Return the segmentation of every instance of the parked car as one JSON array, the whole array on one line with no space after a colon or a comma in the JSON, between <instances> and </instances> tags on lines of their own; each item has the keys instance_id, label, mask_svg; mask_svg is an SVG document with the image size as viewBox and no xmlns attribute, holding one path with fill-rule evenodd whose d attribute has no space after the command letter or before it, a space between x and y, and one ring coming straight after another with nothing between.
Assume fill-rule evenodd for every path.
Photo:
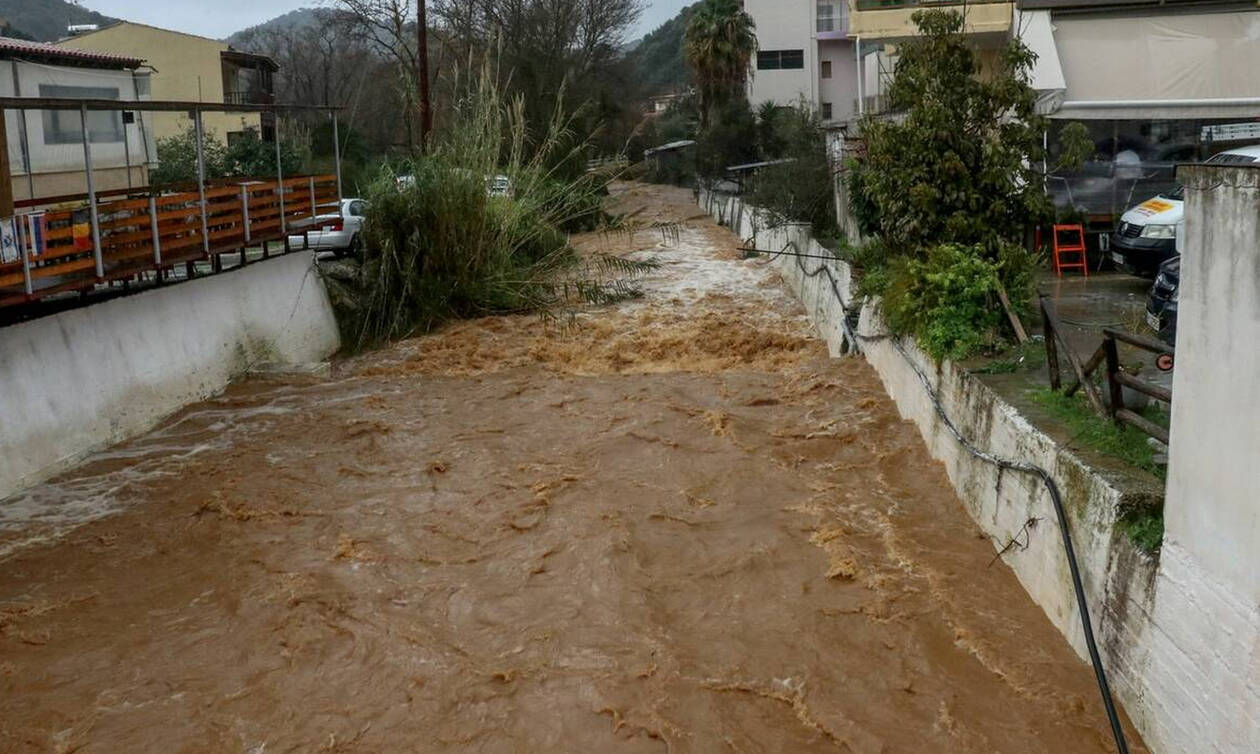
<instances>
[{"instance_id":1,"label":"parked car","mask_svg":"<svg viewBox=\"0 0 1260 754\"><path fill-rule=\"evenodd\" d=\"M1170 345L1175 345L1177 322L1181 255L1176 255L1161 264L1149 295L1146 310L1146 323L1159 334L1159 338Z\"/></svg>"},{"instance_id":2,"label":"parked car","mask_svg":"<svg viewBox=\"0 0 1260 754\"><path fill-rule=\"evenodd\" d=\"M514 190L511 180L508 176L500 174L493 176L485 176L487 195L493 197L502 197L513 198ZM395 184L400 191L412 187L415 182L415 175L406 174L395 177ZM472 175L471 171L461 169L460 172L466 175Z\"/></svg>"},{"instance_id":3,"label":"parked car","mask_svg":"<svg viewBox=\"0 0 1260 754\"><path fill-rule=\"evenodd\" d=\"M1162 264L1177 253L1176 240L1184 223L1184 187L1180 186L1147 200L1125 212L1109 242L1113 262L1123 270L1146 277L1154 277ZM1260 144L1221 152L1208 159L1206 164L1245 164L1260 163Z\"/></svg>"},{"instance_id":4,"label":"parked car","mask_svg":"<svg viewBox=\"0 0 1260 754\"><path fill-rule=\"evenodd\" d=\"M333 215L322 215L317 217L307 232L307 240L309 247L319 251L330 251L339 256L355 256L359 254L360 246L360 233L368 202L357 198L346 198L341 201L341 216ZM302 236L290 234L290 246L302 247Z\"/></svg>"}]
</instances>

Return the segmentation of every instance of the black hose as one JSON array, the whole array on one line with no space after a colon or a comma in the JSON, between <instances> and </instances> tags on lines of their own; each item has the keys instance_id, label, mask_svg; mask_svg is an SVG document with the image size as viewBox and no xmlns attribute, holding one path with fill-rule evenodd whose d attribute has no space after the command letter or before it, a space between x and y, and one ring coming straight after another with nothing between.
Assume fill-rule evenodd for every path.
<instances>
[{"instance_id":1,"label":"black hose","mask_svg":"<svg viewBox=\"0 0 1260 754\"><path fill-rule=\"evenodd\" d=\"M846 336L852 343L854 351L859 351L858 341L872 342L891 338L893 345L915 372L932 402L936 413L956 441L971 455L1000 468L1031 474L1038 477L1049 492L1057 517L1089 654L1102 700L1119 754L1128 754L1127 742L1097 646L1079 568L1059 487L1047 470L1032 463L1007 459L982 450L965 437L945 411L939 398L928 377L913 360L899 341L886 335L872 335L858 334L849 326L847 314L851 309L841 294L837 282L828 265L822 264L812 271L806 268L803 258L816 258L820 256L801 253L796 243L790 239L781 251L773 252L749 249L770 255L770 261L780 256L790 255L794 258L798 267L806 277L815 277L826 272L832 292L846 314L842 321Z\"/></svg>"}]
</instances>

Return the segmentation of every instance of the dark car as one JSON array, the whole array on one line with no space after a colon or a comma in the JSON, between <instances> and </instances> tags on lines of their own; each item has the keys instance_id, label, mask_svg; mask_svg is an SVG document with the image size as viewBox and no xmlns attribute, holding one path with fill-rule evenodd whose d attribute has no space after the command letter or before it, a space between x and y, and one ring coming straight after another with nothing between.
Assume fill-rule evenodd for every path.
<instances>
[{"instance_id":1,"label":"dark car","mask_svg":"<svg viewBox=\"0 0 1260 754\"><path fill-rule=\"evenodd\" d=\"M1175 345L1177 321L1179 281L1181 257L1177 255L1161 264L1149 295L1146 310L1146 322L1159 333L1159 338L1170 345Z\"/></svg>"}]
</instances>

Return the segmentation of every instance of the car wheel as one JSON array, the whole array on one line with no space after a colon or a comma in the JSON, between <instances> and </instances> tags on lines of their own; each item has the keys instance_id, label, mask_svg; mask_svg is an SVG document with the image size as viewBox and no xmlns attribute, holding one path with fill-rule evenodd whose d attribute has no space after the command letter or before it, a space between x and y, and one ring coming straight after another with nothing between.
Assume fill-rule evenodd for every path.
<instances>
[{"instance_id":1,"label":"car wheel","mask_svg":"<svg viewBox=\"0 0 1260 754\"><path fill-rule=\"evenodd\" d=\"M355 234L351 239L349 244L344 248L337 251L337 258L351 258L358 259L361 255L361 243L359 235Z\"/></svg>"}]
</instances>

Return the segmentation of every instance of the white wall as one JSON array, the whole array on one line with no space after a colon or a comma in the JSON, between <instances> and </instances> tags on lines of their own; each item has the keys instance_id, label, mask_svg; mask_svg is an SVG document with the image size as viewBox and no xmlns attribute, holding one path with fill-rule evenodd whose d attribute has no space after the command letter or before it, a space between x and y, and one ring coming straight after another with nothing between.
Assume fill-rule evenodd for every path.
<instances>
[{"instance_id":1,"label":"white wall","mask_svg":"<svg viewBox=\"0 0 1260 754\"><path fill-rule=\"evenodd\" d=\"M299 363L324 359L339 347L339 335L328 297L313 263L313 252L300 252L256 263L240 270L164 287L0 329L0 499L47 477L94 450L138 434L181 407L221 391L233 379L260 363Z\"/></svg>"},{"instance_id":2,"label":"white wall","mask_svg":"<svg viewBox=\"0 0 1260 754\"><path fill-rule=\"evenodd\" d=\"M1162 626L1152 686L1165 713L1155 737L1169 751L1260 752L1260 372L1260 172L1260 168L1184 167L1177 176L1187 187L1185 248L1182 262L1164 549L1157 587L1156 618Z\"/></svg>"},{"instance_id":3,"label":"white wall","mask_svg":"<svg viewBox=\"0 0 1260 754\"><path fill-rule=\"evenodd\" d=\"M818 103L818 51L814 36L816 20L815 0L746 0L745 9L755 20L759 49L764 50L804 50L805 63L803 70L754 70L749 85L749 100L754 108L767 101L785 105L795 104L802 98L811 103Z\"/></svg>"}]
</instances>

